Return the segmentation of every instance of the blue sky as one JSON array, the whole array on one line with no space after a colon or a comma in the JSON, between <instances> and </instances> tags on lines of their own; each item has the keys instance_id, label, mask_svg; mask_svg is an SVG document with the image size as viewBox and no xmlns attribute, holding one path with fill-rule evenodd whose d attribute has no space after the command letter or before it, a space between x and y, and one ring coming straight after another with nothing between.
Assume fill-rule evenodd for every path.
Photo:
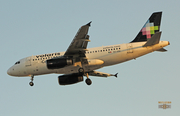
<instances>
[{"instance_id":1,"label":"blue sky","mask_svg":"<svg viewBox=\"0 0 180 116\"><path fill-rule=\"evenodd\" d=\"M93 0L89 1L85 0L68 1L56 0L51 1L35 0L28 1L20 0L0 0L0 14L1 18L0 23L0 45L1 63L0 68L1 72L0 83L0 116L47 116L51 115L56 116L62 115L69 116L93 116L111 116L136 116L176 116L180 115L179 105L180 103L179 80L179 73L180 65L179 61L180 55L178 51L180 42L179 29L179 22L180 18L179 13L180 9L179 5L180 1L175 1L153 0L149 1L139 0L105 0L107 1ZM169 51L165 53L155 52L125 63L103 68L98 71L109 73L119 73L117 78L112 77L108 78L90 77L93 82L92 86L88 86L83 82L74 85L64 86L58 85L57 78L60 75L54 74L36 76L34 81L35 86L29 87L30 77L19 78L7 75L7 69L20 59L28 56L56 52L65 51L74 37L80 26L92 21L92 25L89 30L90 39L89 48L94 47L124 43L127 43L134 39L134 38L152 13L163 10L161 26L162 33L161 40L165 40L170 41L171 45L165 48ZM171 101L171 109L164 110L158 108L158 101Z\"/></svg>"}]
</instances>

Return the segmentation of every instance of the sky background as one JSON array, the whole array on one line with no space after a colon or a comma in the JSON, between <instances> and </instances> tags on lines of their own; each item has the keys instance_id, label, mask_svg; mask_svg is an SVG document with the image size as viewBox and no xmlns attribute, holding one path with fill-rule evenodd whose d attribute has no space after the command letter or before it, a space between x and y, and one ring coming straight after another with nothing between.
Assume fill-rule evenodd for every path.
<instances>
[{"instance_id":1,"label":"sky background","mask_svg":"<svg viewBox=\"0 0 180 116\"><path fill-rule=\"evenodd\" d=\"M179 48L180 38L179 34L180 20L180 1L176 0L172 1L168 0L104 0L78 0L74 1L64 0L4 0L0 0L0 55L1 63L0 68L1 72L0 81L0 116L76 116L180 116L180 76L179 72L180 66L179 57L180 59ZM58 85L58 74L53 74L36 76L34 80L35 86L29 87L30 77L12 77L7 74L7 70L18 60L28 56L49 53L65 51L71 42L79 28L83 25L91 21L92 23L89 32L91 42L88 44L88 48L116 44L127 43L133 40L152 13L163 10L161 26L162 33L161 40L165 40L170 41L171 45L165 48L169 51L164 53L159 52L155 52L121 64L103 68L98 71L114 74L118 72L118 78L111 77L107 78L90 77L93 82L91 86L87 86L84 81L77 84L65 86ZM171 109L158 109L158 101L171 101Z\"/></svg>"}]
</instances>

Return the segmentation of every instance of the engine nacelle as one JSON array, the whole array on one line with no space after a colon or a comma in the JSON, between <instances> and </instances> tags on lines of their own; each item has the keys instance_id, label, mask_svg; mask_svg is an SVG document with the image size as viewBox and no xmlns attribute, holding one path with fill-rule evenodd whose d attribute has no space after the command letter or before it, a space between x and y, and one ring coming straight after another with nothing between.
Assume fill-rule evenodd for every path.
<instances>
[{"instance_id":1,"label":"engine nacelle","mask_svg":"<svg viewBox=\"0 0 180 116\"><path fill-rule=\"evenodd\" d=\"M101 65L105 62L104 61L97 59L89 59L88 62L89 65Z\"/></svg>"},{"instance_id":2,"label":"engine nacelle","mask_svg":"<svg viewBox=\"0 0 180 116\"><path fill-rule=\"evenodd\" d=\"M58 58L56 59L51 59L46 61L47 68L50 69L57 69L62 68L68 65L72 65L73 63L74 62L70 59L64 58Z\"/></svg>"},{"instance_id":3,"label":"engine nacelle","mask_svg":"<svg viewBox=\"0 0 180 116\"><path fill-rule=\"evenodd\" d=\"M60 85L68 85L77 83L83 81L83 76L81 76L78 74L70 74L68 75L63 75L58 77L58 81Z\"/></svg>"}]
</instances>

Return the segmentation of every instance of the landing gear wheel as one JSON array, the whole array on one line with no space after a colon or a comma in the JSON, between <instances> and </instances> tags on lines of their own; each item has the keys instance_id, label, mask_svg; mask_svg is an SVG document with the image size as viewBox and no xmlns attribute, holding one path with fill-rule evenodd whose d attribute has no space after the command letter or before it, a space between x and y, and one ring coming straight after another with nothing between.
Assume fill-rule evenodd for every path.
<instances>
[{"instance_id":1,"label":"landing gear wheel","mask_svg":"<svg viewBox=\"0 0 180 116\"><path fill-rule=\"evenodd\" d=\"M29 85L32 86L35 84L32 82L30 82Z\"/></svg>"},{"instance_id":2,"label":"landing gear wheel","mask_svg":"<svg viewBox=\"0 0 180 116\"><path fill-rule=\"evenodd\" d=\"M31 82L29 82L29 85L32 86L34 85L33 81L34 79L34 75L31 75L31 80L30 78Z\"/></svg>"},{"instance_id":3,"label":"landing gear wheel","mask_svg":"<svg viewBox=\"0 0 180 116\"><path fill-rule=\"evenodd\" d=\"M86 82L87 85L91 85L92 83L92 82L88 77L85 82Z\"/></svg>"},{"instance_id":4,"label":"landing gear wheel","mask_svg":"<svg viewBox=\"0 0 180 116\"><path fill-rule=\"evenodd\" d=\"M84 73L84 69L83 68L79 68L79 70L78 70L80 75L83 75Z\"/></svg>"}]
</instances>

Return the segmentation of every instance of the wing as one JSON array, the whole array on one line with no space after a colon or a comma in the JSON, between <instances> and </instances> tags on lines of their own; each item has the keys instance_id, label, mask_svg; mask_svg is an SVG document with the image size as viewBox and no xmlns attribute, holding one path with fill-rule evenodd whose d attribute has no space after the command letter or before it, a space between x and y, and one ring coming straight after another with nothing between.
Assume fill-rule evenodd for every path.
<instances>
[{"instance_id":1,"label":"wing","mask_svg":"<svg viewBox=\"0 0 180 116\"><path fill-rule=\"evenodd\" d=\"M88 34L88 30L90 26L91 22L89 22L89 23L81 27L78 31L76 35L70 45L65 53L65 56L69 56L76 55L80 53L85 53L86 50L87 52L87 45L90 40L89 39L89 35L86 34ZM84 54L83 54L84 56L86 55Z\"/></svg>"},{"instance_id":2,"label":"wing","mask_svg":"<svg viewBox=\"0 0 180 116\"><path fill-rule=\"evenodd\" d=\"M117 72L115 75L101 72L96 71L92 71L88 73L90 74L88 75L92 76L105 77L113 76L117 77L117 73L118 74Z\"/></svg>"},{"instance_id":3,"label":"wing","mask_svg":"<svg viewBox=\"0 0 180 116\"><path fill-rule=\"evenodd\" d=\"M90 42L89 37L88 32L91 22L89 22L89 23L81 27L78 31L76 35L68 48L64 55L68 57L74 57L72 58L76 60L73 61L77 62L81 62L81 64L88 64L87 57L86 59L85 51L87 51L87 48L86 50L89 40Z\"/></svg>"}]
</instances>

